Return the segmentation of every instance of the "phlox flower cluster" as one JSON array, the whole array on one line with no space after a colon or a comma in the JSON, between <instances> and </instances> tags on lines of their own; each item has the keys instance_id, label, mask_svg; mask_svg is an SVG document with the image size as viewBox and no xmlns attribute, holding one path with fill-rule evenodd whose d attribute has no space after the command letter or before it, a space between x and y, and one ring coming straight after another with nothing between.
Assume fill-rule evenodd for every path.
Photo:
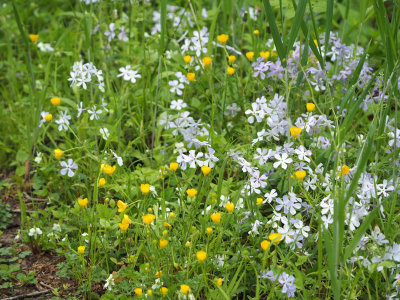
<instances>
[{"instance_id":1,"label":"phlox flower cluster","mask_svg":"<svg viewBox=\"0 0 400 300\"><path fill-rule=\"evenodd\" d=\"M281 292L287 296L289 298L294 297L296 290L295 277L284 272L280 274L276 274L271 270L266 270L268 271L263 271L259 278L267 279L274 283L282 285L282 289Z\"/></svg>"},{"instance_id":2,"label":"phlox flower cluster","mask_svg":"<svg viewBox=\"0 0 400 300\"><path fill-rule=\"evenodd\" d=\"M93 86L97 86L100 91L103 92L105 91L104 86L104 79L102 74L102 70L98 70L92 62L86 63L81 62L83 61L78 61L73 64L72 70L70 73L70 78L67 79L70 81L70 87L74 86L81 87L86 90L88 86L88 84L92 84Z\"/></svg>"}]
</instances>

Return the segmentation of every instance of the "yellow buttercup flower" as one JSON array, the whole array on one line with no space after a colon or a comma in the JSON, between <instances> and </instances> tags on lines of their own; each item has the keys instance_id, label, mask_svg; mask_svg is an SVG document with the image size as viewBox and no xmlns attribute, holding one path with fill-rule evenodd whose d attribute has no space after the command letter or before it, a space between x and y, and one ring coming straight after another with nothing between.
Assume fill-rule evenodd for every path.
<instances>
[{"instance_id":1,"label":"yellow buttercup flower","mask_svg":"<svg viewBox=\"0 0 400 300\"><path fill-rule=\"evenodd\" d=\"M50 113L48 114L43 118L48 122L51 121L53 117L54 116Z\"/></svg>"},{"instance_id":2,"label":"yellow buttercup flower","mask_svg":"<svg viewBox=\"0 0 400 300\"><path fill-rule=\"evenodd\" d=\"M109 165L105 165L103 169L104 173L105 173L110 176L112 176L116 169L116 165L113 166Z\"/></svg>"},{"instance_id":3,"label":"yellow buttercup flower","mask_svg":"<svg viewBox=\"0 0 400 300\"><path fill-rule=\"evenodd\" d=\"M236 57L232 55L231 54L228 58L229 65L230 64L231 64L235 62L236 61Z\"/></svg>"},{"instance_id":4,"label":"yellow buttercup flower","mask_svg":"<svg viewBox=\"0 0 400 300\"><path fill-rule=\"evenodd\" d=\"M158 270L155 274L155 277L160 278L158 277L162 276L163 273L161 269L159 272Z\"/></svg>"},{"instance_id":5,"label":"yellow buttercup flower","mask_svg":"<svg viewBox=\"0 0 400 300\"><path fill-rule=\"evenodd\" d=\"M160 246L160 250L161 249L165 248L168 244L168 240L161 239L159 242Z\"/></svg>"},{"instance_id":6,"label":"yellow buttercup flower","mask_svg":"<svg viewBox=\"0 0 400 300\"><path fill-rule=\"evenodd\" d=\"M269 240L271 240L274 244L278 244L278 243L282 238L282 234L280 233L273 233L268 236Z\"/></svg>"},{"instance_id":7,"label":"yellow buttercup flower","mask_svg":"<svg viewBox=\"0 0 400 300\"><path fill-rule=\"evenodd\" d=\"M155 219L156 218L155 215L151 214L147 214L143 216L142 215L143 222L147 225L151 224Z\"/></svg>"},{"instance_id":8,"label":"yellow buttercup flower","mask_svg":"<svg viewBox=\"0 0 400 300\"><path fill-rule=\"evenodd\" d=\"M152 296L152 291L150 288L147 292L148 297L149 296Z\"/></svg>"},{"instance_id":9,"label":"yellow buttercup flower","mask_svg":"<svg viewBox=\"0 0 400 300\"><path fill-rule=\"evenodd\" d=\"M270 52L268 51L264 51L266 52L262 51L259 53L261 58L262 57L265 59L263 60L267 60L270 56Z\"/></svg>"},{"instance_id":10,"label":"yellow buttercup flower","mask_svg":"<svg viewBox=\"0 0 400 300\"><path fill-rule=\"evenodd\" d=\"M221 213L219 212L217 212L215 213L210 216L213 222L217 224L219 224L221 219Z\"/></svg>"},{"instance_id":11,"label":"yellow buttercup flower","mask_svg":"<svg viewBox=\"0 0 400 300\"><path fill-rule=\"evenodd\" d=\"M207 67L211 64L212 60L210 57L206 57L202 59L202 64L203 62L204 67Z\"/></svg>"},{"instance_id":12,"label":"yellow buttercup flower","mask_svg":"<svg viewBox=\"0 0 400 300\"><path fill-rule=\"evenodd\" d=\"M172 219L176 218L175 217L175 213L174 212L170 212L169 217Z\"/></svg>"},{"instance_id":13,"label":"yellow buttercup flower","mask_svg":"<svg viewBox=\"0 0 400 300\"><path fill-rule=\"evenodd\" d=\"M180 290L181 294L185 295L189 292L190 288L188 285L184 284L183 283L180 287Z\"/></svg>"},{"instance_id":14,"label":"yellow buttercup flower","mask_svg":"<svg viewBox=\"0 0 400 300\"><path fill-rule=\"evenodd\" d=\"M193 189L189 189L186 191L188 195L190 198L194 198L197 194L198 193L197 190L192 188Z\"/></svg>"},{"instance_id":15,"label":"yellow buttercup flower","mask_svg":"<svg viewBox=\"0 0 400 300\"><path fill-rule=\"evenodd\" d=\"M172 225L168 224L170 223L164 222L163 225L165 228L171 229L172 227Z\"/></svg>"},{"instance_id":16,"label":"yellow buttercup flower","mask_svg":"<svg viewBox=\"0 0 400 300\"><path fill-rule=\"evenodd\" d=\"M246 55L247 59L251 61L252 61L254 56L254 52L250 51L251 52L247 52Z\"/></svg>"},{"instance_id":17,"label":"yellow buttercup flower","mask_svg":"<svg viewBox=\"0 0 400 300\"><path fill-rule=\"evenodd\" d=\"M340 176L346 175L348 174L350 170L348 166L347 165L343 165L341 168Z\"/></svg>"},{"instance_id":18,"label":"yellow buttercup flower","mask_svg":"<svg viewBox=\"0 0 400 300\"><path fill-rule=\"evenodd\" d=\"M132 221L131 220L127 214L124 214L122 221L123 224L131 224Z\"/></svg>"},{"instance_id":19,"label":"yellow buttercup flower","mask_svg":"<svg viewBox=\"0 0 400 300\"><path fill-rule=\"evenodd\" d=\"M315 104L313 103L307 103L306 106L307 111L310 112L314 111L315 109Z\"/></svg>"},{"instance_id":20,"label":"yellow buttercup flower","mask_svg":"<svg viewBox=\"0 0 400 300\"><path fill-rule=\"evenodd\" d=\"M201 169L202 173L206 176L211 172L211 167L206 166L202 166Z\"/></svg>"},{"instance_id":21,"label":"yellow buttercup flower","mask_svg":"<svg viewBox=\"0 0 400 300\"><path fill-rule=\"evenodd\" d=\"M217 36L217 40L218 40L220 44L225 45L229 37L229 35L223 34Z\"/></svg>"},{"instance_id":22,"label":"yellow buttercup flower","mask_svg":"<svg viewBox=\"0 0 400 300\"><path fill-rule=\"evenodd\" d=\"M104 178L100 178L98 184L99 187L101 187L105 185L106 184L106 180Z\"/></svg>"},{"instance_id":23,"label":"yellow buttercup flower","mask_svg":"<svg viewBox=\"0 0 400 300\"><path fill-rule=\"evenodd\" d=\"M206 230L207 234L210 235L212 234L213 230L211 227L207 227Z\"/></svg>"},{"instance_id":24,"label":"yellow buttercup flower","mask_svg":"<svg viewBox=\"0 0 400 300\"><path fill-rule=\"evenodd\" d=\"M232 76L235 72L234 68L230 67L228 67L227 70L227 74L231 76L231 74Z\"/></svg>"},{"instance_id":25,"label":"yellow buttercup flower","mask_svg":"<svg viewBox=\"0 0 400 300\"><path fill-rule=\"evenodd\" d=\"M178 169L179 165L179 164L175 162L171 162L169 166L169 169L172 171L176 171Z\"/></svg>"},{"instance_id":26,"label":"yellow buttercup flower","mask_svg":"<svg viewBox=\"0 0 400 300\"><path fill-rule=\"evenodd\" d=\"M85 250L85 246L79 246L77 249L78 253L80 254L84 254Z\"/></svg>"},{"instance_id":27,"label":"yellow buttercup flower","mask_svg":"<svg viewBox=\"0 0 400 300\"><path fill-rule=\"evenodd\" d=\"M141 184L140 188L142 193L145 195L149 193L150 191L150 185L148 184Z\"/></svg>"},{"instance_id":28,"label":"yellow buttercup flower","mask_svg":"<svg viewBox=\"0 0 400 300\"><path fill-rule=\"evenodd\" d=\"M37 34L29 34L29 36L30 40L34 43L36 43L39 37L39 35Z\"/></svg>"},{"instance_id":29,"label":"yellow buttercup flower","mask_svg":"<svg viewBox=\"0 0 400 300\"><path fill-rule=\"evenodd\" d=\"M232 213L234 210L234 204L230 202L226 204L225 207L229 213Z\"/></svg>"},{"instance_id":30,"label":"yellow buttercup flower","mask_svg":"<svg viewBox=\"0 0 400 300\"><path fill-rule=\"evenodd\" d=\"M257 198L256 201L257 206L261 206L263 202L263 198Z\"/></svg>"},{"instance_id":31,"label":"yellow buttercup flower","mask_svg":"<svg viewBox=\"0 0 400 300\"><path fill-rule=\"evenodd\" d=\"M189 64L191 61L191 56L187 55L185 57L184 55L184 60L186 64Z\"/></svg>"},{"instance_id":32,"label":"yellow buttercup flower","mask_svg":"<svg viewBox=\"0 0 400 300\"><path fill-rule=\"evenodd\" d=\"M163 296L165 296L168 292L168 288L164 287L161 287L160 291Z\"/></svg>"},{"instance_id":33,"label":"yellow buttercup flower","mask_svg":"<svg viewBox=\"0 0 400 300\"><path fill-rule=\"evenodd\" d=\"M52 105L56 107L59 105L60 105L61 99L58 97L52 97L51 100Z\"/></svg>"},{"instance_id":34,"label":"yellow buttercup flower","mask_svg":"<svg viewBox=\"0 0 400 300\"><path fill-rule=\"evenodd\" d=\"M290 130L291 136L297 138L300 133L301 133L302 129L298 127L294 126L293 126L289 128L291 129Z\"/></svg>"},{"instance_id":35,"label":"yellow buttercup flower","mask_svg":"<svg viewBox=\"0 0 400 300\"><path fill-rule=\"evenodd\" d=\"M122 232L123 230L123 232L127 231L127 228L128 230L130 224L128 223L119 223L119 226Z\"/></svg>"},{"instance_id":36,"label":"yellow buttercup flower","mask_svg":"<svg viewBox=\"0 0 400 300\"><path fill-rule=\"evenodd\" d=\"M217 286L222 286L223 282L222 278L218 278L216 281Z\"/></svg>"},{"instance_id":37,"label":"yellow buttercup flower","mask_svg":"<svg viewBox=\"0 0 400 300\"><path fill-rule=\"evenodd\" d=\"M270 245L270 241L264 240L261 242L261 248L265 251L267 250Z\"/></svg>"},{"instance_id":38,"label":"yellow buttercup flower","mask_svg":"<svg viewBox=\"0 0 400 300\"><path fill-rule=\"evenodd\" d=\"M141 288L135 288L134 291L135 294L140 297L142 296L142 292L143 292Z\"/></svg>"},{"instance_id":39,"label":"yellow buttercup flower","mask_svg":"<svg viewBox=\"0 0 400 300\"><path fill-rule=\"evenodd\" d=\"M185 244L186 247L190 247L191 245L190 241L187 241Z\"/></svg>"},{"instance_id":40,"label":"yellow buttercup flower","mask_svg":"<svg viewBox=\"0 0 400 300\"><path fill-rule=\"evenodd\" d=\"M84 198L82 199L78 199L78 203L81 207L86 208L88 203L88 198Z\"/></svg>"},{"instance_id":41,"label":"yellow buttercup flower","mask_svg":"<svg viewBox=\"0 0 400 300\"><path fill-rule=\"evenodd\" d=\"M121 224L120 222L119 225L120 229L124 232L127 230L132 221L131 220L127 214L124 214Z\"/></svg>"},{"instance_id":42,"label":"yellow buttercup flower","mask_svg":"<svg viewBox=\"0 0 400 300\"><path fill-rule=\"evenodd\" d=\"M254 36L255 35L259 35L259 29L258 31L257 29L253 31Z\"/></svg>"},{"instance_id":43,"label":"yellow buttercup flower","mask_svg":"<svg viewBox=\"0 0 400 300\"><path fill-rule=\"evenodd\" d=\"M65 152L58 148L54 150L54 154L56 158L57 159L61 158L61 157L64 153Z\"/></svg>"},{"instance_id":44,"label":"yellow buttercup flower","mask_svg":"<svg viewBox=\"0 0 400 300\"><path fill-rule=\"evenodd\" d=\"M187 72L187 79L190 81L195 81L195 73L193 73L189 72L188 74Z\"/></svg>"},{"instance_id":45,"label":"yellow buttercup flower","mask_svg":"<svg viewBox=\"0 0 400 300\"><path fill-rule=\"evenodd\" d=\"M207 253L204 251L198 251L196 254L197 259L199 262L203 262L207 257Z\"/></svg>"},{"instance_id":46,"label":"yellow buttercup flower","mask_svg":"<svg viewBox=\"0 0 400 300\"><path fill-rule=\"evenodd\" d=\"M302 170L299 170L295 172L295 175L297 179L301 181L302 180L304 179L306 175L306 171Z\"/></svg>"},{"instance_id":47,"label":"yellow buttercup flower","mask_svg":"<svg viewBox=\"0 0 400 300\"><path fill-rule=\"evenodd\" d=\"M118 200L117 202L118 212L121 213L127 208L128 204L123 202L124 201Z\"/></svg>"}]
</instances>

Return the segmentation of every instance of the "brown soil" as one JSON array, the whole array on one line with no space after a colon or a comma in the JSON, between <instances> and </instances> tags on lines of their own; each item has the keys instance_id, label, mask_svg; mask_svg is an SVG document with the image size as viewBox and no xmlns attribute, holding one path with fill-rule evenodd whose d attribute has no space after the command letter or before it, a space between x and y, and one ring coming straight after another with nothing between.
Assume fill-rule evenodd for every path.
<instances>
[{"instance_id":1,"label":"brown soil","mask_svg":"<svg viewBox=\"0 0 400 300\"><path fill-rule=\"evenodd\" d=\"M57 276L58 269L56 265L65 260L54 251L33 251L26 245L19 239L15 239L18 234L20 224L19 201L15 193L15 188L6 191L2 191L1 196L1 204L9 204L11 213L13 211L12 221L8 226L0 237L0 248L4 248L11 247L17 250L17 253L28 250L32 251L31 254L13 263L19 263L21 268L20 272L27 274L31 271L35 271L35 277L38 283L36 284L24 284L15 279L11 281L13 289L0 289L0 299L5 299L17 296L21 299L25 299L29 294L48 291L47 293L31 297L29 299L49 299L56 296L65 299L72 297L77 289L77 285L74 281ZM27 197L26 201L27 211L32 210L32 206L29 200L29 191L23 194ZM41 202L39 207L44 207L47 202ZM29 189L29 184L24 187ZM0 280L0 284L5 283Z\"/></svg>"},{"instance_id":2,"label":"brown soil","mask_svg":"<svg viewBox=\"0 0 400 300\"><path fill-rule=\"evenodd\" d=\"M14 247L18 253L28 250L31 250L31 254L14 262L20 264L20 272L27 274L31 271L35 271L35 277L37 280L37 284L24 284L15 279L11 281L13 289L0 289L0 299L5 299L13 297L12 299L50 299L57 296L61 299L83 299L83 295L78 292L79 284L71 279L60 278L57 274L58 270L57 265L66 260L59 256L54 250L48 251L42 251L39 249L30 249L28 245L24 244L20 239L16 239L20 226L20 205L18 196L18 192L22 193L28 215L34 211L46 209L47 202L46 199L39 199L35 196L31 194L32 187L32 183L28 182L23 183L19 182L15 182L11 179L13 174L0 174L0 180L5 180L12 184L11 188L0 191L0 204L8 204L12 213L12 221L0 236L0 248ZM92 283L92 295L102 295L104 291L102 283ZM0 279L0 285L5 283ZM33 200L36 206L31 205ZM29 295L34 293L38 295Z\"/></svg>"},{"instance_id":3,"label":"brown soil","mask_svg":"<svg viewBox=\"0 0 400 300\"><path fill-rule=\"evenodd\" d=\"M34 253L39 251L33 251L26 245L19 239L15 239L18 234L20 224L19 201L15 195L10 191L3 191L1 198L1 204L8 204L13 213L12 222L8 226L0 237L0 248L12 247L17 250L17 253L28 250L33 252L29 256L12 263L19 263L21 268L20 272L27 274L31 271L35 271L35 277L38 283L36 285L32 284L24 284L15 279L11 281L13 289L0 289L0 299L5 299L17 296L21 299L25 299L29 294L48 291L47 293L30 297L30 299L48 299L57 296L62 299L66 299L73 296L77 288L77 284L74 281L57 276L58 269L56 265L65 260L53 251ZM26 201L28 211L32 208L28 201ZM5 283L0 280L0 284ZM45 205L44 201L41 205Z\"/></svg>"}]
</instances>

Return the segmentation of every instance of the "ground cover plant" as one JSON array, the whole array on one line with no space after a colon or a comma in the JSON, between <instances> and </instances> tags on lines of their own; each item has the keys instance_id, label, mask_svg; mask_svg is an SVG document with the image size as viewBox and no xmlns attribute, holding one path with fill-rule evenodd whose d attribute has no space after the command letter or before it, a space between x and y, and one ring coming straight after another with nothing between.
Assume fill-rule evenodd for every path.
<instances>
[{"instance_id":1,"label":"ground cover plant","mask_svg":"<svg viewBox=\"0 0 400 300\"><path fill-rule=\"evenodd\" d=\"M398 62L398 31L400 12L397 1L202 1L116 1L97 0L28 2L14 0L1 4L1 92L3 107L1 114L0 163L2 167L0 229L6 232L10 226L11 213L18 215L18 230L0 251L0 293L6 297L22 292L19 287L34 287L42 280L35 270L21 271L20 262L31 254L57 258L57 278L63 278L69 284L43 285L50 290L38 291L47 298L124 299L136 298L199 299L398 299L400 289L399 186L398 182L400 130L398 104L400 84Z\"/></svg>"}]
</instances>

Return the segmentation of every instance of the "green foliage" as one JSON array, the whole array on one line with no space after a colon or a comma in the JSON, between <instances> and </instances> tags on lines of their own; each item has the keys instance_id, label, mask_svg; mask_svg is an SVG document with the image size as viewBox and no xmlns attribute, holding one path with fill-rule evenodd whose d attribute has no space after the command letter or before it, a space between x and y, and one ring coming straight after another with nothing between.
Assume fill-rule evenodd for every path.
<instances>
[{"instance_id":1,"label":"green foliage","mask_svg":"<svg viewBox=\"0 0 400 300\"><path fill-rule=\"evenodd\" d=\"M0 7L0 23L6 33L0 47L0 76L7 84L0 88L4 106L0 113L0 153L0 167L5 180L0 183L0 191L18 194L21 216L20 237L33 250L54 250L66 260L58 265L58 276L75 280L79 286L76 294L81 298L128 299L139 293L136 289L151 290L154 298L162 298L161 287L168 287L166 298L227 299L283 299L287 296L279 279L287 276L297 298L362 299L382 298L398 291L398 262L393 254L399 242L398 191L398 147L394 142L398 125L398 41L400 16L398 4L379 0L369 1L264 0L260 1L157 1L100 1L87 5L81 1L39 1L28 3L14 0ZM36 284L35 272L22 272L18 260L31 254L10 248L0 249L0 289L11 289L14 283ZM87 68L96 68L96 82L74 82L74 65L79 70L79 60ZM198 48L185 48L186 38L194 39L205 26L209 40ZM9 207L0 204L0 229L6 228L10 218ZM128 80L120 75L128 65L141 76ZM216 155L208 174L201 167L206 155ZM95 282L104 287L102 296L92 292ZM266 64L265 79L256 72L262 62ZM298 136L291 135L290 127L297 125L302 129ZM182 296L181 284L190 286L189 297ZM291 155L286 167L278 163L285 154ZM201 263L197 258L198 251L205 251L208 257ZM222 34L230 35L225 46L216 37ZM179 98L187 105L181 109L172 108ZM197 166L188 156L201 152ZM213 62L206 68L201 61L207 55ZM64 127L60 124L64 113L71 117ZM54 50L46 52L39 43L48 43ZM311 150L306 159L295 151ZM264 161L258 158L263 150L270 151ZM60 105L53 106L51 97L60 97ZM38 33L39 41L32 42L28 35ZM294 213L281 202L292 201ZM298 178L295 171L305 171L305 178ZM169 164L177 161L181 163L175 171ZM194 81L186 81L189 72L196 76ZM53 295L60 296L63 287L57 287ZM283 240L274 240L270 235L278 233ZM64 151L60 157L55 156L55 148ZM196 196L189 196L188 189L196 189ZM119 37L123 27L128 40ZM274 107L260 108L266 103L274 103ZM227 67L234 68L234 74L227 74ZM181 83L181 93L172 90ZM185 63L184 55L190 55L192 60ZM153 216L152 222L145 221L148 214ZM212 218L221 213L220 222ZM350 174L341 174L346 166ZM50 112L53 120L45 120ZM315 106L308 112L307 104ZM230 212L228 202L235 207Z\"/></svg>"},{"instance_id":2,"label":"green foliage","mask_svg":"<svg viewBox=\"0 0 400 300\"><path fill-rule=\"evenodd\" d=\"M10 208L9 205L6 205L0 204L0 229L4 229L7 228L8 224L10 224L12 215L10 212Z\"/></svg>"}]
</instances>

